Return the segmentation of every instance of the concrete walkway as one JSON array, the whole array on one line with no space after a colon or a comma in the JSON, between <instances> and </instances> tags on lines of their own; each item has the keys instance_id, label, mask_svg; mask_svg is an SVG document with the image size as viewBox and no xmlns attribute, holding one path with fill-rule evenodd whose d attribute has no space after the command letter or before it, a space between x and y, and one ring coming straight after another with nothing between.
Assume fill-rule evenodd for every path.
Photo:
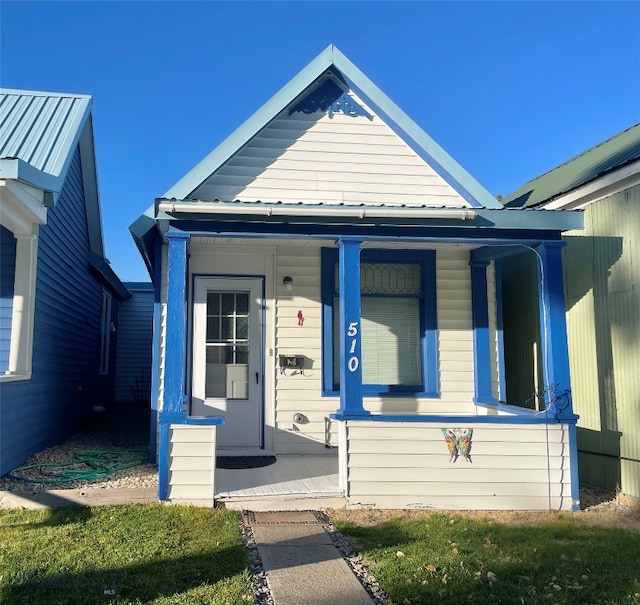
<instances>
[{"instance_id":1,"label":"concrete walkway","mask_svg":"<svg viewBox=\"0 0 640 605\"><path fill-rule=\"evenodd\" d=\"M251 529L275 605L372 605L373 601L343 558L313 511L293 511L289 512L244 512L244 521Z\"/></svg>"},{"instance_id":2,"label":"concrete walkway","mask_svg":"<svg viewBox=\"0 0 640 605\"><path fill-rule=\"evenodd\" d=\"M35 509L52 508L70 506L89 506L114 505L157 502L157 487L147 488L95 489L62 489L40 492L18 491L0 491L0 508L12 508Z\"/></svg>"}]
</instances>

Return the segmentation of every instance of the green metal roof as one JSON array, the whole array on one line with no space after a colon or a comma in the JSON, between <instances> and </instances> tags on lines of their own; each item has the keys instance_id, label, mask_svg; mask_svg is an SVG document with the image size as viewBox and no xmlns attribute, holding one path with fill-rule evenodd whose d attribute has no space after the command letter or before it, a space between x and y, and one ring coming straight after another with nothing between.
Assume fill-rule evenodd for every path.
<instances>
[{"instance_id":1,"label":"green metal roof","mask_svg":"<svg viewBox=\"0 0 640 605\"><path fill-rule=\"evenodd\" d=\"M636 124L628 129L587 150L548 172L530 181L502 200L504 205L510 207L534 207L550 201L559 196L567 193L603 175L640 158L640 124Z\"/></svg>"}]
</instances>

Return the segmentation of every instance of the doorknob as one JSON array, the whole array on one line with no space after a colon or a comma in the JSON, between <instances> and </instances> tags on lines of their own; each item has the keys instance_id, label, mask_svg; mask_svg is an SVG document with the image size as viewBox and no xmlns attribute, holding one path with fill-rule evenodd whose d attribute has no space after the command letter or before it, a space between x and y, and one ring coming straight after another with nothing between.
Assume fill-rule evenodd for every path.
<instances>
[{"instance_id":1,"label":"doorknob","mask_svg":"<svg viewBox=\"0 0 640 605\"><path fill-rule=\"evenodd\" d=\"M259 374L257 371L255 374L256 380L256 384L259 384Z\"/></svg>"}]
</instances>

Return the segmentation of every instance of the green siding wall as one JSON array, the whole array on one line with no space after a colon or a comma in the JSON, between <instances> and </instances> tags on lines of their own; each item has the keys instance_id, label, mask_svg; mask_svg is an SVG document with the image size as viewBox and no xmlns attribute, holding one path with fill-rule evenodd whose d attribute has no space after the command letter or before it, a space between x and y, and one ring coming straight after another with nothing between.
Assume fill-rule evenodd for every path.
<instances>
[{"instance_id":1,"label":"green siding wall","mask_svg":"<svg viewBox=\"0 0 640 605\"><path fill-rule=\"evenodd\" d=\"M564 261L567 314L574 409L580 416L578 436L581 478L585 483L611 489L618 487L627 494L640 498L640 296L638 290L640 286L640 186L636 186L588 206L585 212L585 230L567 234Z\"/></svg>"}]
</instances>

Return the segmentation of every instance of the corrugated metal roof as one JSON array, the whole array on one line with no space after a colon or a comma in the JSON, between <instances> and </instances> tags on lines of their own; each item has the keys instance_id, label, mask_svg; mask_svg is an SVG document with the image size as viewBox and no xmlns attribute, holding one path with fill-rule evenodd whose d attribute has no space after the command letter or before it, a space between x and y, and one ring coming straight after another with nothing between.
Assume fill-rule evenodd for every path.
<instances>
[{"instance_id":1,"label":"corrugated metal roof","mask_svg":"<svg viewBox=\"0 0 640 605\"><path fill-rule=\"evenodd\" d=\"M529 207L542 204L583 185L611 171L640 158L640 124L636 124L628 129L589 149L548 172L530 181L502 200L505 205L513 207Z\"/></svg>"},{"instance_id":2,"label":"corrugated metal roof","mask_svg":"<svg viewBox=\"0 0 640 605\"><path fill-rule=\"evenodd\" d=\"M39 170L57 177L66 172L71 152L77 143L91 108L91 96L81 95L0 89L0 158L18 158Z\"/></svg>"}]
</instances>

